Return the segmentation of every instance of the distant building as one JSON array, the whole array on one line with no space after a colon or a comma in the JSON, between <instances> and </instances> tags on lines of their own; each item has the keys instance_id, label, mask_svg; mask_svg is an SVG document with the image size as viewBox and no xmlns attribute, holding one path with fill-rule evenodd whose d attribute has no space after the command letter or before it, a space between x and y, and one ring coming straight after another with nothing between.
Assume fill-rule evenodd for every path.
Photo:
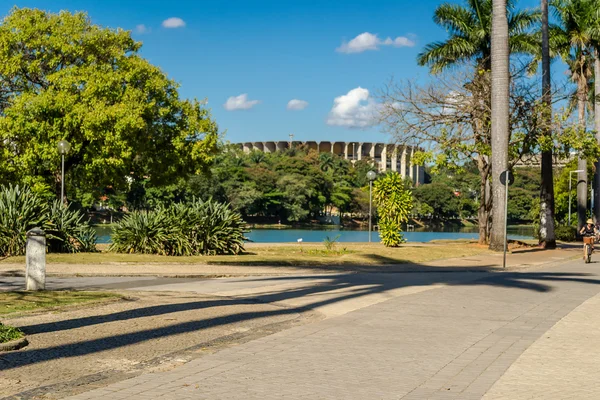
<instances>
[{"instance_id":1,"label":"distant building","mask_svg":"<svg viewBox=\"0 0 600 400\"><path fill-rule=\"evenodd\" d=\"M266 141L264 142L252 142L236 143L244 152L248 153L255 150L267 153L285 150L293 146L298 146L302 145L322 153L331 153L352 161L357 161L367 158L373 161L375 167L379 172L396 171L400 173L403 178L410 177L415 184L420 184L424 183L424 170L422 166L412 165L412 155L419 149L413 146L370 142L351 142L307 141L303 142L299 141Z\"/></svg>"}]
</instances>

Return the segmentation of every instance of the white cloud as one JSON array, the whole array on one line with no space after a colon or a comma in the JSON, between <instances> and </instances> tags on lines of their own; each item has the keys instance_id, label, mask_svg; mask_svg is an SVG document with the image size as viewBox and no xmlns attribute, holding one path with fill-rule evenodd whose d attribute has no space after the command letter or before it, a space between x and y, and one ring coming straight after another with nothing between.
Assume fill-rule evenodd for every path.
<instances>
[{"instance_id":1,"label":"white cloud","mask_svg":"<svg viewBox=\"0 0 600 400\"><path fill-rule=\"evenodd\" d=\"M287 106L287 110L301 110L305 109L308 105L308 102L303 100L295 99L293 99L288 102Z\"/></svg>"},{"instance_id":2,"label":"white cloud","mask_svg":"<svg viewBox=\"0 0 600 400\"><path fill-rule=\"evenodd\" d=\"M370 50L379 50L379 46L409 47L416 45L414 41L407 37L397 37L393 39L389 37L384 40L380 39L377 34L373 34L368 32L365 32L360 34L348 42L343 42L341 46L336 49L337 52L349 54L352 53L359 53Z\"/></svg>"},{"instance_id":3,"label":"white cloud","mask_svg":"<svg viewBox=\"0 0 600 400\"><path fill-rule=\"evenodd\" d=\"M176 17L172 17L167 19L162 22L162 26L166 28L181 28L186 26L186 23L180 18Z\"/></svg>"},{"instance_id":4,"label":"white cloud","mask_svg":"<svg viewBox=\"0 0 600 400\"><path fill-rule=\"evenodd\" d=\"M149 28L143 24L140 24L135 27L135 32L139 34L146 34L151 32L150 28Z\"/></svg>"},{"instance_id":5,"label":"white cloud","mask_svg":"<svg viewBox=\"0 0 600 400\"><path fill-rule=\"evenodd\" d=\"M366 128L375 125L377 114L379 107L375 101L371 98L367 89L359 87L349 91L346 95L339 96L334 99L334 104L329 114L326 122L328 125L341 126L352 128Z\"/></svg>"},{"instance_id":6,"label":"white cloud","mask_svg":"<svg viewBox=\"0 0 600 400\"><path fill-rule=\"evenodd\" d=\"M233 96L229 97L224 105L224 108L229 111L250 109L261 102L258 100L248 100L248 95L245 93L238 96Z\"/></svg>"}]
</instances>

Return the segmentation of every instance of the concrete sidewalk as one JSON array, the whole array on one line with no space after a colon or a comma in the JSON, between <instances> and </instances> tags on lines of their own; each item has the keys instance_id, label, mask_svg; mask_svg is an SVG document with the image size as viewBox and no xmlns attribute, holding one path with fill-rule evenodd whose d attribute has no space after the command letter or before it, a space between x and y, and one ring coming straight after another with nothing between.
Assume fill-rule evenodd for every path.
<instances>
[{"instance_id":1,"label":"concrete sidewalk","mask_svg":"<svg viewBox=\"0 0 600 400\"><path fill-rule=\"evenodd\" d=\"M592 398L592 393L597 395L599 360L598 355L600 311L600 277L598 263L584 264L580 259L548 263L563 253L541 252L519 256L521 261L530 263L530 268L504 273L480 274L459 273L441 274L390 274L399 281L406 277L406 288L422 287L428 289L392 294L386 299L310 324L281 332L201 358L169 371L144 375L72 397L73 400L98 399L334 399L458 399L505 398ZM339 298L317 297L302 306L315 308L338 302ZM364 296L357 283L345 286L343 298ZM384 280L377 291L383 297L387 292ZM302 292L289 298L310 298L311 294ZM411 280L424 276L439 278L418 282ZM566 364L568 370L565 377L558 379ZM361 283L372 288L368 280ZM442 285L438 280L447 276ZM358 279L364 274L353 274Z\"/></svg>"}]
</instances>

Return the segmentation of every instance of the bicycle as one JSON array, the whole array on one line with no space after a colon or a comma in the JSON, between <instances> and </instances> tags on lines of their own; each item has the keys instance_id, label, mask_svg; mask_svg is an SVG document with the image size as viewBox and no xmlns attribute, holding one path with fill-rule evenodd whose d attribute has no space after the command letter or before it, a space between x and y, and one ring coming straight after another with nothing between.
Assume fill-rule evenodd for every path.
<instances>
[{"instance_id":1,"label":"bicycle","mask_svg":"<svg viewBox=\"0 0 600 400\"><path fill-rule=\"evenodd\" d=\"M585 236L584 238L583 236L584 246L584 254L583 258L585 263L591 263L592 245L594 241L594 236Z\"/></svg>"}]
</instances>

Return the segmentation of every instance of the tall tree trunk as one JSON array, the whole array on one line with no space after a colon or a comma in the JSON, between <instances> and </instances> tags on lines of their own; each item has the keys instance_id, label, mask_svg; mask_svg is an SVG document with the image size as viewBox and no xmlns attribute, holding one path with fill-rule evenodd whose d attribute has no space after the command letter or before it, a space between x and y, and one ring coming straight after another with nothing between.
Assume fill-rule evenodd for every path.
<instances>
[{"instance_id":1,"label":"tall tree trunk","mask_svg":"<svg viewBox=\"0 0 600 400\"><path fill-rule=\"evenodd\" d=\"M484 155L478 155L478 168L480 176L480 193L479 195L480 199L478 213L479 239L478 243L482 245L488 244L489 230L489 207L490 201L489 178L490 167L489 162Z\"/></svg>"},{"instance_id":2,"label":"tall tree trunk","mask_svg":"<svg viewBox=\"0 0 600 400\"><path fill-rule=\"evenodd\" d=\"M555 248L556 244L554 228L554 199L553 176L553 156L552 148L542 151L541 158L540 218L540 245L545 248ZM542 101L544 109L544 135L551 135L550 129L552 118L552 110L550 66L548 22L548 0L541 0L542 22Z\"/></svg>"},{"instance_id":3,"label":"tall tree trunk","mask_svg":"<svg viewBox=\"0 0 600 400\"><path fill-rule=\"evenodd\" d=\"M501 172L508 169L509 116L509 60L508 27L506 0L493 0L491 47L492 74L491 79L491 138L492 160L492 199L493 203L492 214L492 226L489 249L497 251L503 250L506 223L505 216L505 189L499 179Z\"/></svg>"},{"instance_id":4,"label":"tall tree trunk","mask_svg":"<svg viewBox=\"0 0 600 400\"><path fill-rule=\"evenodd\" d=\"M594 74L594 113L596 136L597 141L600 143L600 101L598 96L600 96L600 48L595 48ZM595 165L594 184L594 214L597 222L600 222L600 161L596 161Z\"/></svg>"},{"instance_id":5,"label":"tall tree trunk","mask_svg":"<svg viewBox=\"0 0 600 400\"><path fill-rule=\"evenodd\" d=\"M578 168L581 172L578 173L577 191L577 204L578 226L578 231L585 225L586 217L588 193L587 170L587 162L580 154L578 157ZM580 80L578 83L578 119L579 129L586 130L585 111L587 96L587 82L583 74L580 74Z\"/></svg>"}]
</instances>

